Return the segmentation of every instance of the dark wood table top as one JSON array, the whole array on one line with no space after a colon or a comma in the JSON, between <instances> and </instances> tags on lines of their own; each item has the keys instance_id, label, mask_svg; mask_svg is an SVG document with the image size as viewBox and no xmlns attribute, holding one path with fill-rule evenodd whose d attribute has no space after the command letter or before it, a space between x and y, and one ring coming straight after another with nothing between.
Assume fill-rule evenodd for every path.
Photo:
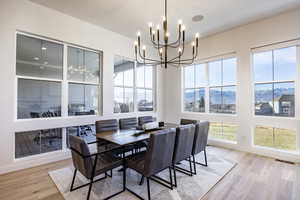
<instances>
[{"instance_id":1,"label":"dark wood table top","mask_svg":"<svg viewBox=\"0 0 300 200\"><path fill-rule=\"evenodd\" d=\"M119 130L115 131L105 131L97 133L96 134L96 138L103 139L110 142L117 144L121 146L130 144L146 140L150 138L150 134L152 134L159 130L170 128L175 128L179 126L180 125L169 123L165 123L165 127L161 127L155 130L146 131L142 130L132 129Z\"/></svg>"}]
</instances>

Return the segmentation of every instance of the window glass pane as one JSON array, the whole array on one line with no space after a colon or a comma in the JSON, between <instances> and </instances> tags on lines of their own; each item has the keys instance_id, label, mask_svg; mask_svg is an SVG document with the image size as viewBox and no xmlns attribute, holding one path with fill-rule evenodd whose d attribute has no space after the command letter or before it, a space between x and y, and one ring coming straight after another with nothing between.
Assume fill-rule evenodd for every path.
<instances>
[{"instance_id":1,"label":"window glass pane","mask_svg":"<svg viewBox=\"0 0 300 200\"><path fill-rule=\"evenodd\" d=\"M211 62L208 63L209 69L209 85L212 86L218 86L222 85L222 64L221 60L217 61Z\"/></svg>"},{"instance_id":2,"label":"window glass pane","mask_svg":"<svg viewBox=\"0 0 300 200\"><path fill-rule=\"evenodd\" d=\"M269 147L273 147L274 145L273 141L274 137L273 128L269 127L257 126L255 129L254 140L254 144L260 146Z\"/></svg>"},{"instance_id":3,"label":"window glass pane","mask_svg":"<svg viewBox=\"0 0 300 200\"><path fill-rule=\"evenodd\" d=\"M61 116L61 83L57 82L44 81L32 80L22 79L18 79L18 119L34 118L51 117L56 117Z\"/></svg>"},{"instance_id":4,"label":"window glass pane","mask_svg":"<svg viewBox=\"0 0 300 200\"><path fill-rule=\"evenodd\" d=\"M296 133L295 131L290 129L276 128L269 127L257 126L255 130L254 140L254 144L260 146L268 147L285 150L296 150Z\"/></svg>"},{"instance_id":5,"label":"window glass pane","mask_svg":"<svg viewBox=\"0 0 300 200\"><path fill-rule=\"evenodd\" d=\"M194 88L195 86L195 79L194 81L195 76L194 65L190 65L192 66L188 66L184 68L185 82L185 88Z\"/></svg>"},{"instance_id":6,"label":"window glass pane","mask_svg":"<svg viewBox=\"0 0 300 200\"><path fill-rule=\"evenodd\" d=\"M16 71L17 75L24 76L38 77L43 78L62 79L63 59L63 45L51 42L22 35L18 34L17 37L17 46Z\"/></svg>"},{"instance_id":7,"label":"window glass pane","mask_svg":"<svg viewBox=\"0 0 300 200\"><path fill-rule=\"evenodd\" d=\"M95 129L95 125L93 124L89 124L87 125L75 126L71 127L67 127L66 131L67 135L66 140L67 146L69 149L69 136L71 135L78 136L84 139L87 143L91 142L96 141L96 135L95 137L96 132Z\"/></svg>"},{"instance_id":8,"label":"window glass pane","mask_svg":"<svg viewBox=\"0 0 300 200\"><path fill-rule=\"evenodd\" d=\"M71 83L70 85L69 83L69 106L68 104L69 112L69 116L78 115L97 115L98 113L98 101L99 97L98 93L99 87L94 85L90 85L80 84Z\"/></svg>"},{"instance_id":9,"label":"window glass pane","mask_svg":"<svg viewBox=\"0 0 300 200\"><path fill-rule=\"evenodd\" d=\"M85 81L89 82L98 83L99 83L100 73L100 57L99 53L89 51L85 51L85 68L86 66L85 75Z\"/></svg>"},{"instance_id":10,"label":"window glass pane","mask_svg":"<svg viewBox=\"0 0 300 200\"><path fill-rule=\"evenodd\" d=\"M237 141L237 138L236 138L238 126L233 124L231 124L223 123L222 131L222 135L223 137L219 139L223 139L233 141Z\"/></svg>"},{"instance_id":11,"label":"window glass pane","mask_svg":"<svg viewBox=\"0 0 300 200\"><path fill-rule=\"evenodd\" d=\"M278 149L291 150L296 150L296 133L294 130L279 128L275 128L274 131L275 134L274 147Z\"/></svg>"},{"instance_id":12,"label":"window glass pane","mask_svg":"<svg viewBox=\"0 0 300 200\"><path fill-rule=\"evenodd\" d=\"M222 102L221 87L217 87L219 88L210 88L209 93L210 97L209 95L210 101L210 112L215 113L222 112L221 106L222 108Z\"/></svg>"},{"instance_id":13,"label":"window glass pane","mask_svg":"<svg viewBox=\"0 0 300 200\"><path fill-rule=\"evenodd\" d=\"M133 96L134 98L133 92L133 88L124 88L124 100L123 109L121 105L121 112L133 112L134 110L134 105Z\"/></svg>"},{"instance_id":14,"label":"window glass pane","mask_svg":"<svg viewBox=\"0 0 300 200\"><path fill-rule=\"evenodd\" d=\"M254 78L255 82L264 82L271 81L273 80L272 59L272 51L268 51L266 52L256 53L253 55L254 73Z\"/></svg>"},{"instance_id":15,"label":"window glass pane","mask_svg":"<svg viewBox=\"0 0 300 200\"><path fill-rule=\"evenodd\" d=\"M194 111L197 112L205 112L205 88L201 88L199 89L195 89L195 104Z\"/></svg>"},{"instance_id":16,"label":"window glass pane","mask_svg":"<svg viewBox=\"0 0 300 200\"><path fill-rule=\"evenodd\" d=\"M59 150L62 149L62 129L48 129L46 130L39 130L33 131L19 132L15 133L15 158L20 158L32 155Z\"/></svg>"},{"instance_id":17,"label":"window glass pane","mask_svg":"<svg viewBox=\"0 0 300 200\"><path fill-rule=\"evenodd\" d=\"M256 84L255 87L255 114L258 115L266 115L268 116L273 115L273 85L271 84Z\"/></svg>"},{"instance_id":18,"label":"window glass pane","mask_svg":"<svg viewBox=\"0 0 300 200\"><path fill-rule=\"evenodd\" d=\"M206 86L206 75L205 64L197 64L199 65L195 65L195 87L201 87Z\"/></svg>"},{"instance_id":19,"label":"window glass pane","mask_svg":"<svg viewBox=\"0 0 300 200\"><path fill-rule=\"evenodd\" d=\"M275 81L288 80L295 80L296 70L296 47L288 47L290 48L286 48L274 50L274 79Z\"/></svg>"},{"instance_id":20,"label":"window glass pane","mask_svg":"<svg viewBox=\"0 0 300 200\"><path fill-rule=\"evenodd\" d=\"M234 114L236 109L235 106L236 108L236 87L234 86L230 86L232 87L223 87L222 90L222 104L223 102L222 107L222 113L227 113Z\"/></svg>"},{"instance_id":21,"label":"window glass pane","mask_svg":"<svg viewBox=\"0 0 300 200\"><path fill-rule=\"evenodd\" d=\"M231 59L227 59L223 60L223 85L235 85L236 83L236 58L229 58Z\"/></svg>"},{"instance_id":22,"label":"window glass pane","mask_svg":"<svg viewBox=\"0 0 300 200\"><path fill-rule=\"evenodd\" d=\"M146 89L146 102L144 110L147 111L153 111L153 95L152 90Z\"/></svg>"},{"instance_id":23,"label":"window glass pane","mask_svg":"<svg viewBox=\"0 0 300 200\"><path fill-rule=\"evenodd\" d=\"M88 82L99 83L99 79L100 73L99 74L100 66L100 57L98 53L93 52L73 47L68 47L68 80L84 82Z\"/></svg>"},{"instance_id":24,"label":"window glass pane","mask_svg":"<svg viewBox=\"0 0 300 200\"><path fill-rule=\"evenodd\" d=\"M195 98L195 90L193 89L186 89L184 92L184 110L186 111L190 111L191 113L194 109L195 105L194 106Z\"/></svg>"},{"instance_id":25,"label":"window glass pane","mask_svg":"<svg viewBox=\"0 0 300 200\"><path fill-rule=\"evenodd\" d=\"M209 136L213 138L222 138L222 123L215 122L211 122L210 124L209 131Z\"/></svg>"},{"instance_id":26,"label":"window glass pane","mask_svg":"<svg viewBox=\"0 0 300 200\"><path fill-rule=\"evenodd\" d=\"M134 75L133 65L132 64L132 68L125 71L124 72L124 86L131 87L133 87Z\"/></svg>"},{"instance_id":27,"label":"window glass pane","mask_svg":"<svg viewBox=\"0 0 300 200\"><path fill-rule=\"evenodd\" d=\"M146 94L145 89L137 89L137 99L138 111L146 111Z\"/></svg>"},{"instance_id":28,"label":"window glass pane","mask_svg":"<svg viewBox=\"0 0 300 200\"><path fill-rule=\"evenodd\" d=\"M274 86L274 114L278 116L285 116L294 117L295 113L295 105L294 86L294 82L287 82L285 83L275 83Z\"/></svg>"},{"instance_id":29,"label":"window glass pane","mask_svg":"<svg viewBox=\"0 0 300 200\"><path fill-rule=\"evenodd\" d=\"M124 101L124 92L122 87L114 87L114 113L120 113L121 111L122 106Z\"/></svg>"},{"instance_id":30,"label":"window glass pane","mask_svg":"<svg viewBox=\"0 0 300 200\"><path fill-rule=\"evenodd\" d=\"M144 69L145 70L144 66L137 66L136 71L137 71L136 74L136 86L139 87L143 87L141 88L145 87L145 73Z\"/></svg>"},{"instance_id":31,"label":"window glass pane","mask_svg":"<svg viewBox=\"0 0 300 200\"><path fill-rule=\"evenodd\" d=\"M114 75L114 85L121 86L123 85L123 72L115 72Z\"/></svg>"},{"instance_id":32,"label":"window glass pane","mask_svg":"<svg viewBox=\"0 0 300 200\"><path fill-rule=\"evenodd\" d=\"M145 87L148 88L152 88L153 86L152 80L153 78L153 67L151 66L145 66Z\"/></svg>"}]
</instances>

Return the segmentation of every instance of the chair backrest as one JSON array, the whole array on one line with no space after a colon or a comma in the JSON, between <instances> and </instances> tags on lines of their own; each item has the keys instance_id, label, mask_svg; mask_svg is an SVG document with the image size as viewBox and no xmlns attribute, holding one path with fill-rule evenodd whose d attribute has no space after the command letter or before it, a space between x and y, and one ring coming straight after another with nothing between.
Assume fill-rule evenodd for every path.
<instances>
[{"instance_id":1,"label":"chair backrest","mask_svg":"<svg viewBox=\"0 0 300 200\"><path fill-rule=\"evenodd\" d=\"M85 158L81 155L88 156L90 155L90 152L88 146L85 141L81 138L77 136L71 135L69 135L69 141L72 157L73 164L76 169L83 175L87 178L89 179L91 178L93 162L91 157L87 157Z\"/></svg>"},{"instance_id":2,"label":"chair backrest","mask_svg":"<svg viewBox=\"0 0 300 200\"><path fill-rule=\"evenodd\" d=\"M176 135L174 152L173 157L173 163L176 164L179 162L188 158L192 155L193 144L194 140L195 130L195 125L191 124L187 124L189 125L181 125L180 127L176 128Z\"/></svg>"},{"instance_id":3,"label":"chair backrest","mask_svg":"<svg viewBox=\"0 0 300 200\"><path fill-rule=\"evenodd\" d=\"M143 117L138 117L138 125L141 126L146 123L153 122L156 120L151 116L141 116Z\"/></svg>"},{"instance_id":4,"label":"chair backrest","mask_svg":"<svg viewBox=\"0 0 300 200\"><path fill-rule=\"evenodd\" d=\"M169 128L171 129L166 129L158 131L150 135L150 138L148 148L145 159L144 171L144 175L149 177L150 176L155 174L163 170L168 167L172 166L172 160L175 142L176 130L175 128Z\"/></svg>"},{"instance_id":5,"label":"chair backrest","mask_svg":"<svg viewBox=\"0 0 300 200\"><path fill-rule=\"evenodd\" d=\"M136 128L137 126L137 118L135 117L131 117L133 118L127 118L119 119L119 123L120 129L125 129Z\"/></svg>"},{"instance_id":6,"label":"chair backrest","mask_svg":"<svg viewBox=\"0 0 300 200\"><path fill-rule=\"evenodd\" d=\"M105 131L114 131L119 129L118 122L118 120L116 119L110 119L108 120L104 120L96 121L95 126L96 124L96 133L97 133Z\"/></svg>"},{"instance_id":7,"label":"chair backrest","mask_svg":"<svg viewBox=\"0 0 300 200\"><path fill-rule=\"evenodd\" d=\"M193 150L192 154L194 155L199 153L205 150L205 149L207 145L208 136L210 123L208 121L204 121L196 124L195 133L194 143L193 146Z\"/></svg>"},{"instance_id":8,"label":"chair backrest","mask_svg":"<svg viewBox=\"0 0 300 200\"><path fill-rule=\"evenodd\" d=\"M180 122L181 125L194 124L199 123L199 121L197 120L185 119L181 119Z\"/></svg>"}]
</instances>

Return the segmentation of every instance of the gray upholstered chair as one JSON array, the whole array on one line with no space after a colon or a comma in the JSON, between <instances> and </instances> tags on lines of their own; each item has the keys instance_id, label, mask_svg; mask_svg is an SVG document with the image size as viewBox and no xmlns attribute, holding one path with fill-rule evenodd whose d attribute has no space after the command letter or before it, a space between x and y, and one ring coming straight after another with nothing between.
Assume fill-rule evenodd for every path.
<instances>
[{"instance_id":1,"label":"gray upholstered chair","mask_svg":"<svg viewBox=\"0 0 300 200\"><path fill-rule=\"evenodd\" d=\"M150 179L171 189L173 189L172 177L172 173L171 171L173 154L175 142L176 131L173 127L169 129L161 130L154 133L150 135L149 145L147 151L142 153L137 154L132 156L127 159L127 167L132 169L143 175L143 177L146 177L147 179L148 199L151 200L150 189L150 185L149 181ZM154 175L166 169L169 168L169 174L170 178L171 186L165 184L166 180ZM141 198L143 198L138 195L131 191L129 191Z\"/></svg>"},{"instance_id":2,"label":"gray upholstered chair","mask_svg":"<svg viewBox=\"0 0 300 200\"><path fill-rule=\"evenodd\" d=\"M199 121L197 120L185 119L181 119L180 122L181 125L194 124L199 123Z\"/></svg>"},{"instance_id":3,"label":"gray upholstered chair","mask_svg":"<svg viewBox=\"0 0 300 200\"><path fill-rule=\"evenodd\" d=\"M70 135L69 137L70 147L72 155L73 164L75 168L73 177L70 190L71 192L80 188L87 186L89 186L89 188L87 196L87 200L89 199L93 183L107 178L106 172L122 165L123 163L122 159L115 157L110 153L106 152L91 154L89 150L88 145L82 138L76 136ZM89 183L80 186L74 187L74 183L76 176L78 170L84 177L90 180ZM125 187L124 182L123 185L123 190L119 192L106 198L112 197L124 191ZM105 176L96 180L93 179L100 174L104 174ZM124 181L125 172L123 175L123 181Z\"/></svg>"},{"instance_id":4,"label":"gray upholstered chair","mask_svg":"<svg viewBox=\"0 0 300 200\"><path fill-rule=\"evenodd\" d=\"M153 122L155 121L155 118L151 116L140 116L142 117L138 117L138 125L141 126L146 123Z\"/></svg>"},{"instance_id":5,"label":"gray upholstered chair","mask_svg":"<svg viewBox=\"0 0 300 200\"><path fill-rule=\"evenodd\" d=\"M187 124L189 125L181 125L180 127L176 128L176 135L174 152L173 157L173 166L175 182L175 187L177 186L176 173L176 171L192 176L193 175L192 162L191 158L192 154L194 140L195 132L195 125L191 124ZM185 169L175 165L185 160L189 160L190 170Z\"/></svg>"},{"instance_id":6,"label":"gray upholstered chair","mask_svg":"<svg viewBox=\"0 0 300 200\"><path fill-rule=\"evenodd\" d=\"M119 119L119 123L120 129L128 129L137 128L138 124L137 119L136 117L131 117L133 118L127 118Z\"/></svg>"},{"instance_id":7,"label":"gray upholstered chair","mask_svg":"<svg viewBox=\"0 0 300 200\"><path fill-rule=\"evenodd\" d=\"M198 164L204 166L208 166L207 162L207 158L206 149L208 139L209 129L210 124L208 121L204 121L196 124L195 132L195 136L193 145L193 149L192 154L194 166L194 174L196 174L196 164ZM204 156L205 162L204 164L197 162L196 161L194 156L202 152L204 152Z\"/></svg>"}]
</instances>

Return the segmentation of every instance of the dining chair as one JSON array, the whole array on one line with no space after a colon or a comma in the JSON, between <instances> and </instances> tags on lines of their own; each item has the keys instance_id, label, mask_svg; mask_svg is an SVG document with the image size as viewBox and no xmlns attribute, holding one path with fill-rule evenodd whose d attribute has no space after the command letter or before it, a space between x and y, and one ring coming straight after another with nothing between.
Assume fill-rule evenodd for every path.
<instances>
[{"instance_id":1,"label":"dining chair","mask_svg":"<svg viewBox=\"0 0 300 200\"><path fill-rule=\"evenodd\" d=\"M142 117L138 117L138 125L141 126L145 124L150 122L154 122L155 120L155 118L151 116L140 116Z\"/></svg>"},{"instance_id":2,"label":"dining chair","mask_svg":"<svg viewBox=\"0 0 300 200\"><path fill-rule=\"evenodd\" d=\"M180 127L176 128L176 132L175 145L173 157L173 168L175 183L175 187L177 187L177 184L176 171L178 171L187 175L191 176L193 175L192 162L191 158L192 154L194 140L195 132L195 125L193 124L190 124L186 125L181 125ZM181 167L177 166L180 162L186 160L190 161L189 162L190 170L185 169Z\"/></svg>"},{"instance_id":3,"label":"dining chair","mask_svg":"<svg viewBox=\"0 0 300 200\"><path fill-rule=\"evenodd\" d=\"M148 199L151 200L150 187L150 179L170 189L173 189L172 176L172 170L171 172L173 154L175 142L176 132L176 128L169 128L171 129L166 129L155 132L150 135L149 144L147 151L133 155L126 160L126 167L130 168L141 174L141 175L147 179L147 187ZM167 185L168 181L155 175L166 169L169 169L169 178L172 186ZM133 194L141 199L143 199L142 197L127 188Z\"/></svg>"},{"instance_id":4,"label":"dining chair","mask_svg":"<svg viewBox=\"0 0 300 200\"><path fill-rule=\"evenodd\" d=\"M204 122L200 122L196 123L195 128L195 135L194 140L192 153L194 168L194 174L196 174L196 164L208 167L207 159L206 148L208 139L209 129L210 123L207 121L202 121ZM202 152L204 152L204 155L205 163L200 163L195 160L195 155L196 155Z\"/></svg>"},{"instance_id":5,"label":"dining chair","mask_svg":"<svg viewBox=\"0 0 300 200\"><path fill-rule=\"evenodd\" d=\"M137 118L135 117L131 117L133 118L125 118L119 119L119 123L120 129L136 129L138 126ZM139 142L132 145L133 148L135 152L138 152L142 150L140 149L147 148L147 143L144 141L140 142Z\"/></svg>"},{"instance_id":6,"label":"dining chair","mask_svg":"<svg viewBox=\"0 0 300 200\"><path fill-rule=\"evenodd\" d=\"M69 138L70 146L74 168L75 168L71 185L70 192L84 187L89 186L87 197L87 200L89 200L92 187L94 183L102 180L107 178L107 174L106 172L113 169L123 165L123 162L121 158L114 157L111 152L103 152L91 154L87 143L81 138L77 136L70 135ZM83 176L89 180L89 183L84 184L76 187L74 187L75 178L78 170ZM123 172L123 189L120 191L105 198L108 199L119 194L125 190L125 172ZM95 177L104 173L104 177L94 180Z\"/></svg>"},{"instance_id":7,"label":"dining chair","mask_svg":"<svg viewBox=\"0 0 300 200\"><path fill-rule=\"evenodd\" d=\"M128 129L137 128L138 124L137 119L136 117L133 117L129 118L125 118L119 119L119 123L120 129Z\"/></svg>"}]
</instances>

